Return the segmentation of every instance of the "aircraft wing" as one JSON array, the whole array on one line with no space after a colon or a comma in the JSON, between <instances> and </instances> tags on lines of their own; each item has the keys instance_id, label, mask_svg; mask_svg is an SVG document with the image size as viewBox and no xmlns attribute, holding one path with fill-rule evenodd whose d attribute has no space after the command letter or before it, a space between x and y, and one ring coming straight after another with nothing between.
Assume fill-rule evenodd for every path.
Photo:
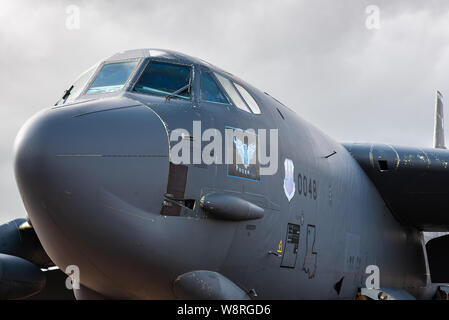
<instances>
[{"instance_id":1,"label":"aircraft wing","mask_svg":"<svg viewBox=\"0 0 449 320\"><path fill-rule=\"evenodd\" d=\"M352 155L374 184L392 213L401 224L414 227L424 231L449 231L449 151L445 149L402 147L380 144L344 144L346 148Z\"/></svg>"},{"instance_id":2,"label":"aircraft wing","mask_svg":"<svg viewBox=\"0 0 449 320\"><path fill-rule=\"evenodd\" d=\"M443 98L440 92L436 93L434 136L434 148L401 147L383 144L364 144L356 143L343 145L349 151L376 187L391 212L401 224L416 228L423 231L438 232L449 232L449 151L445 146L443 122ZM432 282L437 283L449 283L449 251L449 235L438 235L426 243L426 250Z\"/></svg>"},{"instance_id":3,"label":"aircraft wing","mask_svg":"<svg viewBox=\"0 0 449 320\"><path fill-rule=\"evenodd\" d=\"M392 213L402 224L417 228L423 231L449 231L449 151L445 148L444 130L443 95L437 90L435 103L434 142L433 148L402 147L383 144L343 144L352 155L374 184Z\"/></svg>"}]
</instances>

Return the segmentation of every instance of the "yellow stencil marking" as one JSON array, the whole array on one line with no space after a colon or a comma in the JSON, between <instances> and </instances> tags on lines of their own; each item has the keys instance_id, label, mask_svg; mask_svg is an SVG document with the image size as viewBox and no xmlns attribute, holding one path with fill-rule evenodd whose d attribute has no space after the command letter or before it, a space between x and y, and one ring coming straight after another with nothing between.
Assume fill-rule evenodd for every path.
<instances>
[{"instance_id":1,"label":"yellow stencil marking","mask_svg":"<svg viewBox=\"0 0 449 320\"><path fill-rule=\"evenodd\" d=\"M277 251L278 253L282 253L282 240L281 240L278 246L278 250Z\"/></svg>"}]
</instances>

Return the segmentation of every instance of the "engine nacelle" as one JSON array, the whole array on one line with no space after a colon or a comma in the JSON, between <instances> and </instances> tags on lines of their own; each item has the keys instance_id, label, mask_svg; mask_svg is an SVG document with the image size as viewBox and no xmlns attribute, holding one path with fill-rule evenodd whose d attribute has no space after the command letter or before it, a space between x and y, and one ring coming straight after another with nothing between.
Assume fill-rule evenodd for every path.
<instances>
[{"instance_id":1,"label":"engine nacelle","mask_svg":"<svg viewBox=\"0 0 449 320\"><path fill-rule=\"evenodd\" d=\"M46 281L46 276L39 268L32 263L21 258L4 254L0 254L0 299L23 299L38 293L45 287Z\"/></svg>"},{"instance_id":2,"label":"engine nacelle","mask_svg":"<svg viewBox=\"0 0 449 320\"><path fill-rule=\"evenodd\" d=\"M0 253L20 257L42 268L47 268L54 265L53 263L44 250L32 226L28 223L26 219L16 219L0 226Z\"/></svg>"}]
</instances>

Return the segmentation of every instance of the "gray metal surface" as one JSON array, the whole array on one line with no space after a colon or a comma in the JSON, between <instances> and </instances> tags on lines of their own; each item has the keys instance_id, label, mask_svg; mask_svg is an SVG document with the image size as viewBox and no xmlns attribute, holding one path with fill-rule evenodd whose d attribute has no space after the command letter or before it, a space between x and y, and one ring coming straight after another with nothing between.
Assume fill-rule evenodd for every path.
<instances>
[{"instance_id":1,"label":"gray metal surface","mask_svg":"<svg viewBox=\"0 0 449 320\"><path fill-rule=\"evenodd\" d=\"M443 98L442 94L438 91L437 90L436 97L435 111L434 134L434 148L446 149L445 143L444 128L444 123L443 102Z\"/></svg>"},{"instance_id":2,"label":"gray metal surface","mask_svg":"<svg viewBox=\"0 0 449 320\"><path fill-rule=\"evenodd\" d=\"M193 67L193 90L191 100L170 99L133 92L132 88L142 70L143 62L122 92L81 96L73 103L44 110L28 121L20 131L15 145L15 173L20 192L30 219L45 250L53 262L63 270L69 265L79 265L82 290L76 297L101 297L139 299L177 299L173 284L179 276L200 270L213 272L219 284L214 284L214 295L219 298L242 298L242 292L254 299L351 299L365 283L367 265L379 266L381 287L397 288L413 292L420 297L433 288L428 284L421 229L400 223L390 211L378 186L344 146L329 137L274 99L243 81L239 81L254 97L262 112L259 116L245 112L234 106L201 101L199 95L199 74L203 71L222 71L198 59L170 51L154 51L143 49L113 55L108 62L136 58L182 63ZM223 133L226 128L279 129L279 167L275 175L263 175L256 181L228 176L225 164L172 166L169 157L171 130L184 128L192 132L192 122L201 119L203 129L216 128ZM263 217L253 220L215 219L199 205L201 198L211 194L221 194L236 197L263 210ZM284 162L287 158L294 164L295 193L288 199L284 188ZM187 281L183 292L199 292ZM170 190L174 190L183 197L178 201Z\"/></svg>"},{"instance_id":3,"label":"gray metal surface","mask_svg":"<svg viewBox=\"0 0 449 320\"><path fill-rule=\"evenodd\" d=\"M199 270L186 273L176 278L173 285L175 294L178 299L209 300L227 300L232 299L245 300L249 300L249 296L240 288L231 281L219 273L210 271Z\"/></svg>"}]
</instances>

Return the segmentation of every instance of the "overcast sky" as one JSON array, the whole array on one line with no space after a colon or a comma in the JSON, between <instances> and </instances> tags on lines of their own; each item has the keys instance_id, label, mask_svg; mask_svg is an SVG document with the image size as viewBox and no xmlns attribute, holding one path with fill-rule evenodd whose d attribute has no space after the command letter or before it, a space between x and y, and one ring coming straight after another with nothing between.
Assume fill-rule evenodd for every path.
<instances>
[{"instance_id":1,"label":"overcast sky","mask_svg":"<svg viewBox=\"0 0 449 320\"><path fill-rule=\"evenodd\" d=\"M0 141L0 223L16 217L24 217L25 213L14 179L12 163L12 150L14 139L20 127L32 114L55 103L63 92L80 73L101 59L119 51L136 48L165 48L180 51L206 60L238 76L275 97L339 141L382 142L393 144L430 147L432 143L433 118L435 93L437 88L449 97L449 0L406 0L366 1L362 0L252 1L209 0L157 1L108 0L100 1L39 1L8 0L0 4L0 106L2 118ZM74 22L70 5L76 5L79 10L79 29L74 28ZM372 5L379 9L378 22Z\"/></svg>"}]
</instances>

